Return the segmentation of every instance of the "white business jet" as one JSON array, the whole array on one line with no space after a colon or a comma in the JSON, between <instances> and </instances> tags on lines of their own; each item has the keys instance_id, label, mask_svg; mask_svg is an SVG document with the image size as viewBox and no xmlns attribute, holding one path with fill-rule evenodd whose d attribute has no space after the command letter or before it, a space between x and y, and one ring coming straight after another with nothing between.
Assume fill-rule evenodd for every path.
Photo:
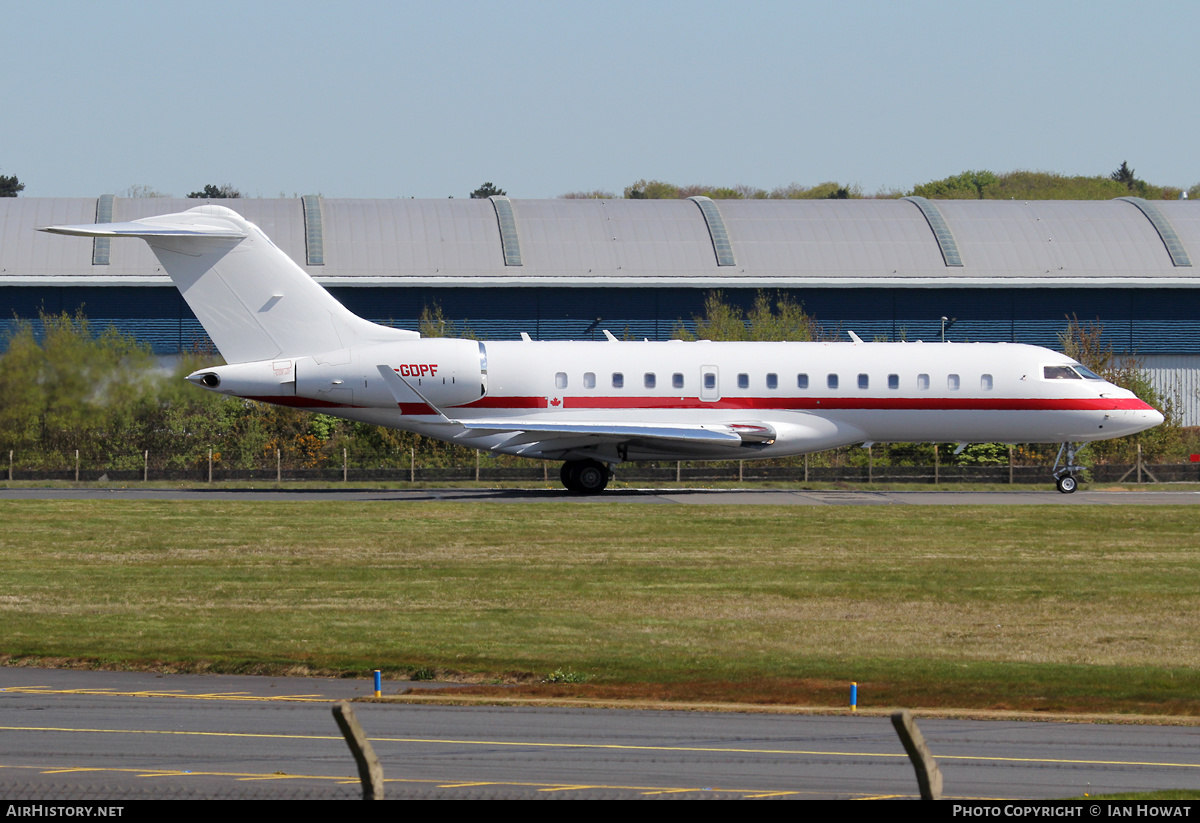
<instances>
[{"instance_id":1,"label":"white business jet","mask_svg":"<svg viewBox=\"0 0 1200 823\"><path fill-rule=\"evenodd\" d=\"M1077 482L1076 450L1086 442L1136 433L1164 422L1163 415L1128 391L1112 384L1065 356L1044 348L1018 344L894 343L845 343L709 342L623 342L606 332L607 342L486 342L432 338L371 323L349 312L252 224L227 207L204 205L187 211L129 222L46 227L45 232L92 237L141 237L149 245L229 365L195 371L187 380L216 393L305 409L404 430L486 451L560 461L564 487L584 495L602 492L612 476L612 467L624 461L753 459L798 455L857 443L914 442L1035 442L1062 443L1053 473L1060 492L1074 492Z\"/></svg>"}]
</instances>

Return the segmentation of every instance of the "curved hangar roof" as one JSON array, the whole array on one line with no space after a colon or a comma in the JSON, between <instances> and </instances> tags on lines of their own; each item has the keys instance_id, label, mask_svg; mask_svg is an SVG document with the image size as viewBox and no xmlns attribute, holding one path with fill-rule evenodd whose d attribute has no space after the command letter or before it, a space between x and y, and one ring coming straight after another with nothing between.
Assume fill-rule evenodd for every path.
<instances>
[{"instance_id":1,"label":"curved hangar roof","mask_svg":"<svg viewBox=\"0 0 1200 823\"><path fill-rule=\"evenodd\" d=\"M295 199L245 199L222 201L262 227L276 244L320 281L329 285L487 285L759 287L852 286L1200 286L1200 203L1122 198L1110 201L929 201L918 197L895 200L509 200L336 200L307 196ZM195 207L196 199L124 199L106 195L96 199L0 198L0 285L161 284L167 281L144 243L73 240L32 231L44 225L123 221Z\"/></svg>"}]
</instances>

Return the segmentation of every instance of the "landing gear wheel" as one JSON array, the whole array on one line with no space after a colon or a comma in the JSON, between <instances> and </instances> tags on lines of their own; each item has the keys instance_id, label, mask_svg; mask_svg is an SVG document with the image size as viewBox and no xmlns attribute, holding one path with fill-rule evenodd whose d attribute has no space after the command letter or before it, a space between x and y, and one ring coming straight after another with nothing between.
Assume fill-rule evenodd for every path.
<instances>
[{"instance_id":1,"label":"landing gear wheel","mask_svg":"<svg viewBox=\"0 0 1200 823\"><path fill-rule=\"evenodd\" d=\"M1056 487L1058 491L1065 494L1069 494L1075 492L1077 488L1077 482L1074 476L1069 474L1065 474L1056 480Z\"/></svg>"},{"instance_id":2,"label":"landing gear wheel","mask_svg":"<svg viewBox=\"0 0 1200 823\"><path fill-rule=\"evenodd\" d=\"M567 461L563 466L560 472L560 478L563 484L569 491L580 494L597 494L603 491L611 478L611 472L607 465L598 461L588 460Z\"/></svg>"}]
</instances>

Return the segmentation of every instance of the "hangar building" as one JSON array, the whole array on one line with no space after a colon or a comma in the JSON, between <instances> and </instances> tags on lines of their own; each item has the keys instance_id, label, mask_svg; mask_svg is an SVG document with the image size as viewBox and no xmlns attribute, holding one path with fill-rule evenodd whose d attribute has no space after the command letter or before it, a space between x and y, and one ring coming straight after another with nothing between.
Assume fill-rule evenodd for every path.
<instances>
[{"instance_id":1,"label":"hangar building","mask_svg":"<svg viewBox=\"0 0 1200 823\"><path fill-rule=\"evenodd\" d=\"M1200 205L1185 201L930 201L916 196L897 200L509 200L373 200L310 197L214 201L241 212L352 311L376 321L415 329L422 308L438 304L446 317L484 339L516 339L523 330L536 339L586 339L612 333L663 340L701 311L707 292L720 289L730 301L748 306L759 288L784 291L829 329L852 330L865 339L940 340L945 316L947 340L1024 342L1055 348L1069 317L1101 323L1116 352L1138 355L1158 387L1177 394L1189 425L1200 423ZM92 322L135 334L163 354L208 345L205 334L143 242L56 237L35 231L36 226L126 221L195 207L190 199L128 199L105 195L98 198L0 198L0 332L17 317L82 309Z\"/></svg>"}]
</instances>

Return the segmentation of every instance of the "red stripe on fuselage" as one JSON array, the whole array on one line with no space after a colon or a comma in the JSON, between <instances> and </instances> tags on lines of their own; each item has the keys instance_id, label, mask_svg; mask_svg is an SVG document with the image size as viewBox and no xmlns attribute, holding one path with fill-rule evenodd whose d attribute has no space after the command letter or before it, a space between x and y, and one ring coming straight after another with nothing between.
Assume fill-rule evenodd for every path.
<instances>
[{"instance_id":1,"label":"red stripe on fuselage","mask_svg":"<svg viewBox=\"0 0 1200 823\"><path fill-rule=\"evenodd\" d=\"M916 398L908 397L862 398L828 397L800 398L726 397L716 401L703 401L698 398L624 397L568 397L563 398L563 409L616 410L701 409L788 411L869 410L986 411L1085 411L1152 410L1151 406L1135 398ZM457 408L495 408L512 409L547 408L545 397L489 397Z\"/></svg>"}]
</instances>

